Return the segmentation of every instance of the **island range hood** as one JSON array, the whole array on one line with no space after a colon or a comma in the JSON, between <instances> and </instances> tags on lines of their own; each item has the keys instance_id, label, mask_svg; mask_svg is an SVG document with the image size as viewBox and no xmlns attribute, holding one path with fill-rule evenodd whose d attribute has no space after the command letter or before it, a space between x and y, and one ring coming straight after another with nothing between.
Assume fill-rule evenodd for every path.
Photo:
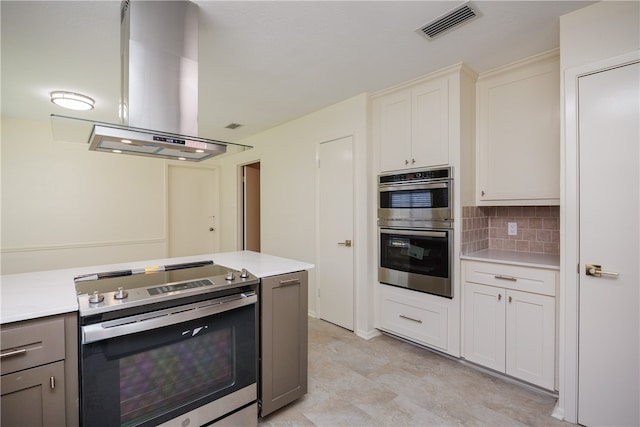
<instances>
[{"instance_id":1,"label":"island range hood","mask_svg":"<svg viewBox=\"0 0 640 427\"><path fill-rule=\"evenodd\" d=\"M165 1L126 0L121 2L121 69L120 124L93 122L89 142L89 150L191 161L199 161L230 152L235 152L252 147L195 136L198 132L198 5L187 0ZM73 118L52 115L56 120ZM90 122L83 119L76 120Z\"/></svg>"}]
</instances>

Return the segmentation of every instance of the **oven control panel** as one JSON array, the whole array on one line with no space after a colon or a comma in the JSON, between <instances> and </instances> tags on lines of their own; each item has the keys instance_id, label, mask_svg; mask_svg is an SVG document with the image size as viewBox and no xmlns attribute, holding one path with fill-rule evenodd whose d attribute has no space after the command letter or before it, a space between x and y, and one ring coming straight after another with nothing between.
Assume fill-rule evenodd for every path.
<instances>
[{"instance_id":1,"label":"oven control panel","mask_svg":"<svg viewBox=\"0 0 640 427\"><path fill-rule=\"evenodd\" d=\"M212 286L214 283L207 279L199 280L176 284L166 285L146 289L150 295L155 295L189 289L206 286Z\"/></svg>"}]
</instances>

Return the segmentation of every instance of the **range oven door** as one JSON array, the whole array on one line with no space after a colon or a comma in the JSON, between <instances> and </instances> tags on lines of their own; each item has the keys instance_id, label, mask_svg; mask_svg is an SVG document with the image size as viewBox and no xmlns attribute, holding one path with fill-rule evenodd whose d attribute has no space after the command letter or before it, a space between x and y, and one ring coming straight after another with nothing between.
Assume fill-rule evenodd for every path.
<instances>
[{"instance_id":1,"label":"range oven door","mask_svg":"<svg viewBox=\"0 0 640 427\"><path fill-rule=\"evenodd\" d=\"M257 366L257 337L256 296L243 295L201 302L108 321L81 327L81 420L83 426L156 426L163 423L176 423L175 419L184 414L192 414L189 425L202 425L226 415L229 411L240 410L255 403L257 396L256 378Z\"/></svg>"},{"instance_id":2,"label":"range oven door","mask_svg":"<svg viewBox=\"0 0 640 427\"><path fill-rule=\"evenodd\" d=\"M449 298L453 297L451 282L451 270L453 239L453 230L449 229L428 230L385 228L379 228L379 260L378 279L382 283L406 288Z\"/></svg>"}]
</instances>

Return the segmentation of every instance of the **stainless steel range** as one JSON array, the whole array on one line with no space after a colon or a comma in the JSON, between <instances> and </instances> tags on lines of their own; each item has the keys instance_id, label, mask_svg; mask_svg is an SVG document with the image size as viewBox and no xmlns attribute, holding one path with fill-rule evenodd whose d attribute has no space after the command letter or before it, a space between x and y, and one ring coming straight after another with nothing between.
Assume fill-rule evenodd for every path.
<instances>
[{"instance_id":1,"label":"stainless steel range","mask_svg":"<svg viewBox=\"0 0 640 427\"><path fill-rule=\"evenodd\" d=\"M193 426L222 424L257 425L257 288L259 279L244 269L236 270L217 265L210 261L98 273L77 277L75 281L79 304L80 346L80 417L83 426L151 426L164 425Z\"/></svg>"}]
</instances>

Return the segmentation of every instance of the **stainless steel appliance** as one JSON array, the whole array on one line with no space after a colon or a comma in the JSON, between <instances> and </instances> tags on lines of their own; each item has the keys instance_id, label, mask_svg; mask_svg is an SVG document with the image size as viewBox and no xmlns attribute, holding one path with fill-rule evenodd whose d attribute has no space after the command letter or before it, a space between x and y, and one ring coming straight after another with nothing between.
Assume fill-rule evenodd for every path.
<instances>
[{"instance_id":1,"label":"stainless steel appliance","mask_svg":"<svg viewBox=\"0 0 640 427\"><path fill-rule=\"evenodd\" d=\"M257 290L259 279L245 270L239 271L205 261L194 263L101 273L75 278L79 304L80 368L80 419L83 426L98 426L217 425L257 425Z\"/></svg>"},{"instance_id":2,"label":"stainless steel appliance","mask_svg":"<svg viewBox=\"0 0 640 427\"><path fill-rule=\"evenodd\" d=\"M453 250L453 188L452 167L415 170L404 172L380 175L378 181L378 195L379 257L378 280L383 283L449 298L453 297L451 281Z\"/></svg>"},{"instance_id":3,"label":"stainless steel appliance","mask_svg":"<svg viewBox=\"0 0 640 427\"><path fill-rule=\"evenodd\" d=\"M429 227L444 228L451 228L451 221L453 221L453 189L452 168L448 168L412 170L407 172L379 175L378 180L378 216L380 225L392 227L410 227L425 228Z\"/></svg>"}]
</instances>

